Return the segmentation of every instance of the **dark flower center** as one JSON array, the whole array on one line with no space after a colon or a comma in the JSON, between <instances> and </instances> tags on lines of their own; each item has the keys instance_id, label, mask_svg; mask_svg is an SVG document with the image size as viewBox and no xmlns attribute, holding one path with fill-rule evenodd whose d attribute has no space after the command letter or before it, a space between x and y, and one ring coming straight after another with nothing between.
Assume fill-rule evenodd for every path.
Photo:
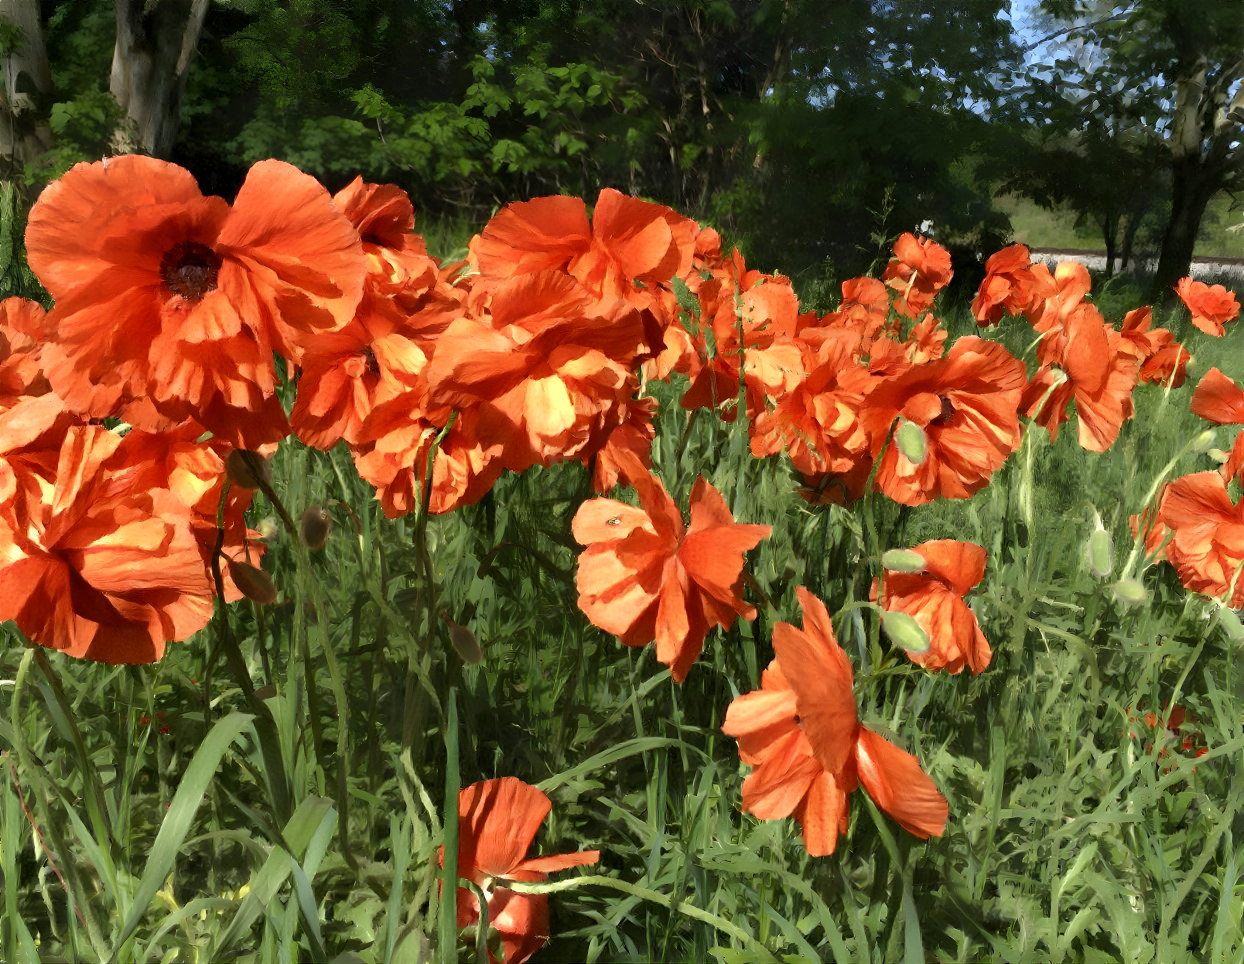
<instances>
[{"instance_id":1,"label":"dark flower center","mask_svg":"<svg viewBox=\"0 0 1244 964\"><path fill-rule=\"evenodd\" d=\"M941 427L949 424L956 411L950 400L944 396L938 396L941 403L941 414L934 419L928 424Z\"/></svg>"},{"instance_id":2,"label":"dark flower center","mask_svg":"<svg viewBox=\"0 0 1244 964\"><path fill-rule=\"evenodd\" d=\"M197 301L217 287L217 276L222 262L212 249L198 242L184 241L175 245L164 254L160 266L161 277L169 290L188 300Z\"/></svg>"}]
</instances>

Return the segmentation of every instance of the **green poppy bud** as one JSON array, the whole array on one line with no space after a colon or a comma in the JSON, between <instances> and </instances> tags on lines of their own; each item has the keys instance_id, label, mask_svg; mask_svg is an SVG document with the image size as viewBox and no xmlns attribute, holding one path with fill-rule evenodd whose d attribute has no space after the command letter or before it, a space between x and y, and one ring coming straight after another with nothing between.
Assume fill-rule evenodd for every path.
<instances>
[{"instance_id":1,"label":"green poppy bud","mask_svg":"<svg viewBox=\"0 0 1244 964\"><path fill-rule=\"evenodd\" d=\"M893 644L910 653L923 653L931 647L929 637L913 616L904 612L887 610L882 613L882 629Z\"/></svg>"},{"instance_id":2,"label":"green poppy bud","mask_svg":"<svg viewBox=\"0 0 1244 964\"><path fill-rule=\"evenodd\" d=\"M927 455L927 438L922 428L917 424L907 421L903 421L895 432L894 441L900 453L914 465L922 465Z\"/></svg>"},{"instance_id":3,"label":"green poppy bud","mask_svg":"<svg viewBox=\"0 0 1244 964\"><path fill-rule=\"evenodd\" d=\"M1114 596L1119 603L1130 606L1142 605L1148 602L1149 595L1143 584L1137 579L1129 577L1119 580L1113 587Z\"/></svg>"},{"instance_id":4,"label":"green poppy bud","mask_svg":"<svg viewBox=\"0 0 1244 964\"><path fill-rule=\"evenodd\" d=\"M905 549L892 549L885 552L881 558L881 563L884 569L895 572L910 574L922 572L926 564L925 558L913 550Z\"/></svg>"},{"instance_id":5,"label":"green poppy bud","mask_svg":"<svg viewBox=\"0 0 1244 964\"><path fill-rule=\"evenodd\" d=\"M1102 528L1096 528L1089 538L1087 545L1087 559L1090 570L1098 578L1104 578L1110 574L1113 568L1113 545L1110 533Z\"/></svg>"},{"instance_id":6,"label":"green poppy bud","mask_svg":"<svg viewBox=\"0 0 1244 964\"><path fill-rule=\"evenodd\" d=\"M1215 428L1207 428L1194 438L1192 445L1192 451L1197 454L1203 454L1214 448L1217 441L1217 436Z\"/></svg>"},{"instance_id":7,"label":"green poppy bud","mask_svg":"<svg viewBox=\"0 0 1244 964\"><path fill-rule=\"evenodd\" d=\"M1238 645L1244 643L1244 625L1235 611L1224 605L1219 608L1217 615L1217 621L1230 641Z\"/></svg>"}]
</instances>

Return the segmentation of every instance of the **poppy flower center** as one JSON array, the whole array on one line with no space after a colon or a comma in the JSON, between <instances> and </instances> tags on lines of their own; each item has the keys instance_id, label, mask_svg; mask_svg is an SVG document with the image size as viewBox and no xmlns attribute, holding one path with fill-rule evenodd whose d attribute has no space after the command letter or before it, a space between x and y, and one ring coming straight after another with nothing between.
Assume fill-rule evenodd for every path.
<instances>
[{"instance_id":1,"label":"poppy flower center","mask_svg":"<svg viewBox=\"0 0 1244 964\"><path fill-rule=\"evenodd\" d=\"M944 396L939 396L941 407L941 414L934 419L928 424L941 427L948 424L955 414L956 410L950 400Z\"/></svg>"},{"instance_id":2,"label":"poppy flower center","mask_svg":"<svg viewBox=\"0 0 1244 964\"><path fill-rule=\"evenodd\" d=\"M211 248L198 242L182 241L166 251L160 263L160 274L167 288L172 292L188 300L196 301L217 288L217 277L222 261Z\"/></svg>"}]
</instances>

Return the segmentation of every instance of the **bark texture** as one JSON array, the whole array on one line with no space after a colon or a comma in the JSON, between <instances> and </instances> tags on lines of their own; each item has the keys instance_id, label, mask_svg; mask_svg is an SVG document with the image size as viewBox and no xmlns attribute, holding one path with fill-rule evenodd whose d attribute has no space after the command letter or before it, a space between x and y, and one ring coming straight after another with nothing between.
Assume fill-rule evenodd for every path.
<instances>
[{"instance_id":1,"label":"bark texture","mask_svg":"<svg viewBox=\"0 0 1244 964\"><path fill-rule=\"evenodd\" d=\"M117 30L109 89L128 116L131 129L120 133L116 147L120 150L134 150L167 159L176 139L188 72L202 28L209 0L115 0Z\"/></svg>"}]
</instances>

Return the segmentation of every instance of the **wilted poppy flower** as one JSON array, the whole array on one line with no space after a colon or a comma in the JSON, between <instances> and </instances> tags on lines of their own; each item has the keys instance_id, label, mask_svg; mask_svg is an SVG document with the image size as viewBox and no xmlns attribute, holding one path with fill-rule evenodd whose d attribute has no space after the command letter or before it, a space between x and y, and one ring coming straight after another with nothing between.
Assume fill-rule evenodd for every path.
<instances>
[{"instance_id":1,"label":"wilted poppy flower","mask_svg":"<svg viewBox=\"0 0 1244 964\"><path fill-rule=\"evenodd\" d=\"M959 674L965 666L975 675L984 670L991 660L991 649L980 628L975 615L962 598L983 579L987 556L984 548L971 543L948 540L936 540L920 544L910 550L924 558L924 567L918 572L886 571L880 602L886 611L905 612L913 617L929 639L929 648L923 652L904 651L912 661L931 670L945 670L952 674Z\"/></svg>"},{"instance_id":2,"label":"wilted poppy flower","mask_svg":"<svg viewBox=\"0 0 1244 964\"><path fill-rule=\"evenodd\" d=\"M1191 321L1199 329L1208 334L1221 337L1225 334L1224 325L1239 316L1240 306L1235 295L1218 283L1212 286L1185 276L1174 286L1177 295L1191 313Z\"/></svg>"},{"instance_id":3,"label":"wilted poppy flower","mask_svg":"<svg viewBox=\"0 0 1244 964\"><path fill-rule=\"evenodd\" d=\"M628 449L616 453L621 475L638 491L640 509L611 499L592 499L580 506L572 522L573 537L586 548L580 556L577 580L580 608L594 625L619 637L627 646L642 646L655 639L657 660L669 666L674 680L681 682L700 653L708 631L715 626L729 627L737 615L753 620L757 611L743 601L741 592L744 554L772 532L769 526L735 524L722 496L703 479L697 479L690 496L691 524L685 528L679 508L660 483Z\"/></svg>"},{"instance_id":4,"label":"wilted poppy flower","mask_svg":"<svg viewBox=\"0 0 1244 964\"><path fill-rule=\"evenodd\" d=\"M30 264L56 302L47 320L43 365L54 388L72 409L97 417L114 415L130 403L149 397L161 414L176 421L191 418L240 447L254 448L280 439L289 429L275 394L274 350L296 363L307 338L345 326L355 314L366 269L357 234L319 183L286 163L270 159L253 165L232 207L219 197L203 197L189 171L153 158L123 155L92 164L79 164L45 189L31 211L26 236Z\"/></svg>"},{"instance_id":5,"label":"wilted poppy flower","mask_svg":"<svg viewBox=\"0 0 1244 964\"><path fill-rule=\"evenodd\" d=\"M801 586L796 591L804 616L803 630L784 622L774 625L773 641L776 657L762 675L762 688L736 698L728 709L722 731L738 740L741 760L753 768L743 784L743 809L762 819L779 819L794 814L802 827L805 846L812 857L833 854L839 833L845 833L849 826L848 797L861 783L879 807L917 837L942 836L948 814L948 803L914 757L860 724L853 692L853 673L848 657L837 643L825 604Z\"/></svg>"},{"instance_id":6,"label":"wilted poppy flower","mask_svg":"<svg viewBox=\"0 0 1244 964\"><path fill-rule=\"evenodd\" d=\"M551 801L542 791L512 776L478 782L459 791L458 875L478 885L486 900L489 926L501 935L505 964L522 964L549 940L548 894L519 894L504 886L504 882L543 882L550 872L599 862L599 850L530 858L525 857L539 828L551 810ZM459 887L456 894L458 928L473 925L480 918L479 900L473 891ZM437 861L443 864L444 848L440 848ZM490 952L490 962L498 961Z\"/></svg>"},{"instance_id":7,"label":"wilted poppy flower","mask_svg":"<svg viewBox=\"0 0 1244 964\"><path fill-rule=\"evenodd\" d=\"M1240 572L1244 563L1244 500L1237 504L1231 502L1224 479L1218 472L1202 472L1176 479L1166 486L1160 502L1160 519L1174 533L1167 549L1167 555L1185 588L1210 596L1224 598L1232 609L1244 608L1244 575Z\"/></svg>"}]
</instances>

